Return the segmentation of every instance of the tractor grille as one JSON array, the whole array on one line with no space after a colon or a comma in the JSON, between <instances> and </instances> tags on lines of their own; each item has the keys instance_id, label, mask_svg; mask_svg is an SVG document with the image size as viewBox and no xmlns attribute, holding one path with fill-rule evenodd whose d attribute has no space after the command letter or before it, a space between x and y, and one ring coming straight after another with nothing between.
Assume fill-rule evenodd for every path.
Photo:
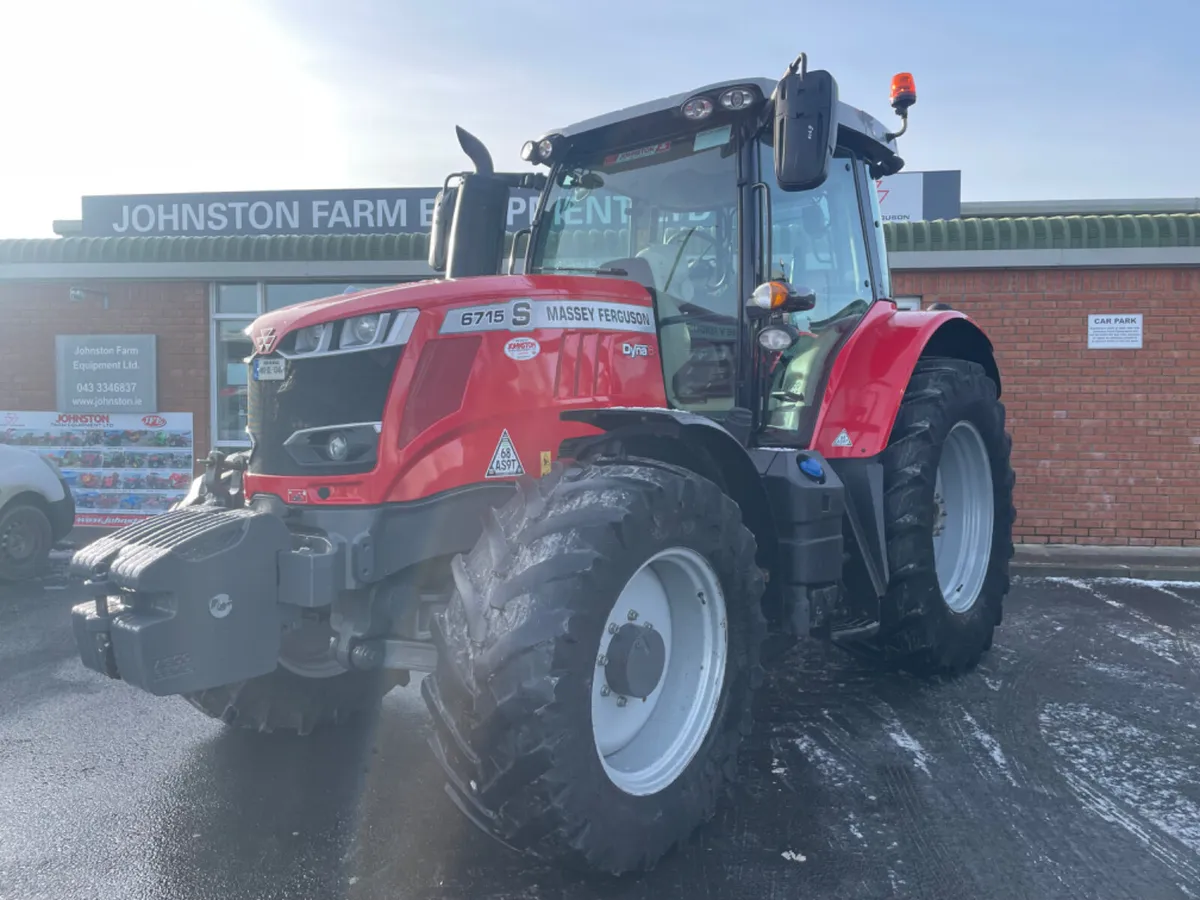
<instances>
[{"instance_id":1,"label":"tractor grille","mask_svg":"<svg viewBox=\"0 0 1200 900\"><path fill-rule=\"evenodd\" d=\"M382 421L386 399L403 347L389 346L369 351L288 360L286 378L278 381L250 381L247 404L248 428L255 444L248 467L251 473L270 475L325 475L356 474L371 470L375 463L375 452L366 461L340 464L300 465L283 445L298 430L334 425Z\"/></svg>"}]
</instances>

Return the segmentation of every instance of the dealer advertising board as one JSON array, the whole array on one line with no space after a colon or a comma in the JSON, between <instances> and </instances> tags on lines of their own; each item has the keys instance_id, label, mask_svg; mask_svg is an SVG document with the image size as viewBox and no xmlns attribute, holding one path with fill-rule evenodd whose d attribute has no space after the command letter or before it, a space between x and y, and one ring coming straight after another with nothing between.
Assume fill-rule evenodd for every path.
<instances>
[{"instance_id":1,"label":"dealer advertising board","mask_svg":"<svg viewBox=\"0 0 1200 900\"><path fill-rule=\"evenodd\" d=\"M166 511L186 494L194 473L193 417L191 413L132 414L128 413L85 414L38 411L0 411L0 443L27 448L56 464L70 487L76 506L75 526L112 528L129 525Z\"/></svg>"}]
</instances>

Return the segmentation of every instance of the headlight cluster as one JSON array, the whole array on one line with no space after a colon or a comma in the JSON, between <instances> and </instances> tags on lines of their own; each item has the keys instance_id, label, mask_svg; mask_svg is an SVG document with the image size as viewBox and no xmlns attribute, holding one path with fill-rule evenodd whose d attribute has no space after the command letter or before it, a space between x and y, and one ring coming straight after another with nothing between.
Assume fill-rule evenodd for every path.
<instances>
[{"instance_id":1,"label":"headlight cluster","mask_svg":"<svg viewBox=\"0 0 1200 900\"><path fill-rule=\"evenodd\" d=\"M371 313L305 327L296 331L284 340L279 353L288 358L356 352L384 346L392 346L407 343L419 314L417 310L400 310L378 313Z\"/></svg>"}]
</instances>

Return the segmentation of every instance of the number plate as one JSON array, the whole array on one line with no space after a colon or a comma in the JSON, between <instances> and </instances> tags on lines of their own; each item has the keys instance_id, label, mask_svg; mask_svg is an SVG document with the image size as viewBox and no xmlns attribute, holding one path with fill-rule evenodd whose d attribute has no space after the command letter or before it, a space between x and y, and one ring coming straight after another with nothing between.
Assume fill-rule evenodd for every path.
<instances>
[{"instance_id":1,"label":"number plate","mask_svg":"<svg viewBox=\"0 0 1200 900\"><path fill-rule=\"evenodd\" d=\"M278 357L256 357L253 361L253 378L257 381L266 381L283 380L286 376L286 360Z\"/></svg>"}]
</instances>

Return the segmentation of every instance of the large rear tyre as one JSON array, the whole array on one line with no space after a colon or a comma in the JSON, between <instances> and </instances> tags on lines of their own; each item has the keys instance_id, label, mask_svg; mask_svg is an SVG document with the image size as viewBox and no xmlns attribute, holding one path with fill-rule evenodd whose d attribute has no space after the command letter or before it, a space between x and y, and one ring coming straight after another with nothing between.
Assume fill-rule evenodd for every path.
<instances>
[{"instance_id":1,"label":"large rear tyre","mask_svg":"<svg viewBox=\"0 0 1200 900\"><path fill-rule=\"evenodd\" d=\"M192 706L232 727L261 732L279 732L307 735L315 730L345 724L376 712L384 696L400 682L401 674L389 670L347 671L337 664L328 651L331 634L324 624L312 623L285 636L279 667L269 674L203 691L183 695Z\"/></svg>"},{"instance_id":2,"label":"large rear tyre","mask_svg":"<svg viewBox=\"0 0 1200 900\"><path fill-rule=\"evenodd\" d=\"M1009 563L1013 553L1012 528L1015 517L1010 437L1005 430L1005 407L999 402L997 386L979 364L953 359L929 358L919 361L907 388L884 456L885 522L890 581L885 599L879 643L886 656L919 675L959 673L973 668L992 644L994 629L1002 622L1003 602L1009 588Z\"/></svg>"},{"instance_id":3,"label":"large rear tyre","mask_svg":"<svg viewBox=\"0 0 1200 900\"><path fill-rule=\"evenodd\" d=\"M475 550L453 563L457 591L434 629L440 648L438 669L421 684L436 727L431 743L448 776L451 799L477 826L515 850L577 868L617 874L649 867L714 814L720 794L736 779L738 746L751 727L752 692L761 679L758 651L766 629L760 606L763 584L754 541L735 503L711 482L685 469L647 459L571 466L523 486L517 497L493 517Z\"/></svg>"}]
</instances>

